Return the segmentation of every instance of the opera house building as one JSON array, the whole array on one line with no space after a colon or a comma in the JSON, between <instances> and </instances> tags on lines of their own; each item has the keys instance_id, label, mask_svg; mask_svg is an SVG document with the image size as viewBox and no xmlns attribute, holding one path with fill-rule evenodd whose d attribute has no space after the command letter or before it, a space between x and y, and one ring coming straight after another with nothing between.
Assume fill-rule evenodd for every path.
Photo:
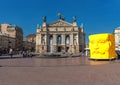
<instances>
[{"instance_id":1,"label":"opera house building","mask_svg":"<svg viewBox=\"0 0 120 85\"><path fill-rule=\"evenodd\" d=\"M73 17L73 22L71 23L67 22L61 14L59 14L58 19L58 20L49 24L45 21L47 21L47 18L45 17L43 18L43 22L41 26L37 28L36 37L36 52L39 53L58 53L62 52L75 54L73 53L79 53L84 50L85 46L85 34L83 25L78 27L77 24L77 22L76 17Z\"/></svg>"}]
</instances>

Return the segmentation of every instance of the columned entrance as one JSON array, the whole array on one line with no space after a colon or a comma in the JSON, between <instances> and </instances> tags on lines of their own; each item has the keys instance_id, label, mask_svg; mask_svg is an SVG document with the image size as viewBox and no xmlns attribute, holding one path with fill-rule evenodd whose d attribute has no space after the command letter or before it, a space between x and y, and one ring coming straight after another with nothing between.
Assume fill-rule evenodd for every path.
<instances>
[{"instance_id":1,"label":"columned entrance","mask_svg":"<svg viewBox=\"0 0 120 85\"><path fill-rule=\"evenodd\" d=\"M64 18L60 13L58 20L49 24L46 22L47 20L46 16L44 16L42 25L41 26L37 28L36 39L36 46L40 46L38 47L36 47L36 52L38 52L43 53L41 52L46 52L47 54L47 52L51 54L51 53L58 54L62 52L65 53L79 53L80 50L84 50L85 44L85 36L83 24L82 26L77 26L76 17L73 17L73 21L74 22L70 23L64 20ZM81 46L81 47L78 46L82 45ZM40 48L40 51L39 50Z\"/></svg>"}]
</instances>

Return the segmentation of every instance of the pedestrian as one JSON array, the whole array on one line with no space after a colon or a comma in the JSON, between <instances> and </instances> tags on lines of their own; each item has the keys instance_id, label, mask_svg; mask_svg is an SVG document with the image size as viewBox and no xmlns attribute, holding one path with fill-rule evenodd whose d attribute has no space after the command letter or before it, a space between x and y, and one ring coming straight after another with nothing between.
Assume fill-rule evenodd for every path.
<instances>
[{"instance_id":1,"label":"pedestrian","mask_svg":"<svg viewBox=\"0 0 120 85\"><path fill-rule=\"evenodd\" d=\"M27 53L24 51L22 52L23 58L27 57Z\"/></svg>"},{"instance_id":2,"label":"pedestrian","mask_svg":"<svg viewBox=\"0 0 120 85\"><path fill-rule=\"evenodd\" d=\"M9 50L10 57L12 58L13 56L13 49L11 47Z\"/></svg>"}]
</instances>

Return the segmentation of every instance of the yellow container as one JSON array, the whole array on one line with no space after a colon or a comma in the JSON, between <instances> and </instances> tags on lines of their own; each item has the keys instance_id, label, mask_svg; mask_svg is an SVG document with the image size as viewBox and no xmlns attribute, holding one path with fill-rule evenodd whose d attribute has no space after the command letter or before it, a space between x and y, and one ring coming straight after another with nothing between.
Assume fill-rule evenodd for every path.
<instances>
[{"instance_id":1,"label":"yellow container","mask_svg":"<svg viewBox=\"0 0 120 85\"><path fill-rule=\"evenodd\" d=\"M112 59L116 58L115 45L115 39L113 34L103 33L105 34L98 34L90 35L89 37L89 41L90 55L90 59Z\"/></svg>"}]
</instances>

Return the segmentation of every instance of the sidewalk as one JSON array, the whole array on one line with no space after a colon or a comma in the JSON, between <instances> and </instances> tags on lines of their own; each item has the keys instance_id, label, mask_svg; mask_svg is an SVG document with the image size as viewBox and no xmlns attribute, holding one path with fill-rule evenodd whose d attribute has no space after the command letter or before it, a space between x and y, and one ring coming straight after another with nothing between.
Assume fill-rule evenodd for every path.
<instances>
[{"instance_id":1,"label":"sidewalk","mask_svg":"<svg viewBox=\"0 0 120 85\"><path fill-rule=\"evenodd\" d=\"M0 59L7 59L11 58L10 55L2 55L1 54ZM22 54L16 54L18 55L13 55L13 58L22 58Z\"/></svg>"}]
</instances>

